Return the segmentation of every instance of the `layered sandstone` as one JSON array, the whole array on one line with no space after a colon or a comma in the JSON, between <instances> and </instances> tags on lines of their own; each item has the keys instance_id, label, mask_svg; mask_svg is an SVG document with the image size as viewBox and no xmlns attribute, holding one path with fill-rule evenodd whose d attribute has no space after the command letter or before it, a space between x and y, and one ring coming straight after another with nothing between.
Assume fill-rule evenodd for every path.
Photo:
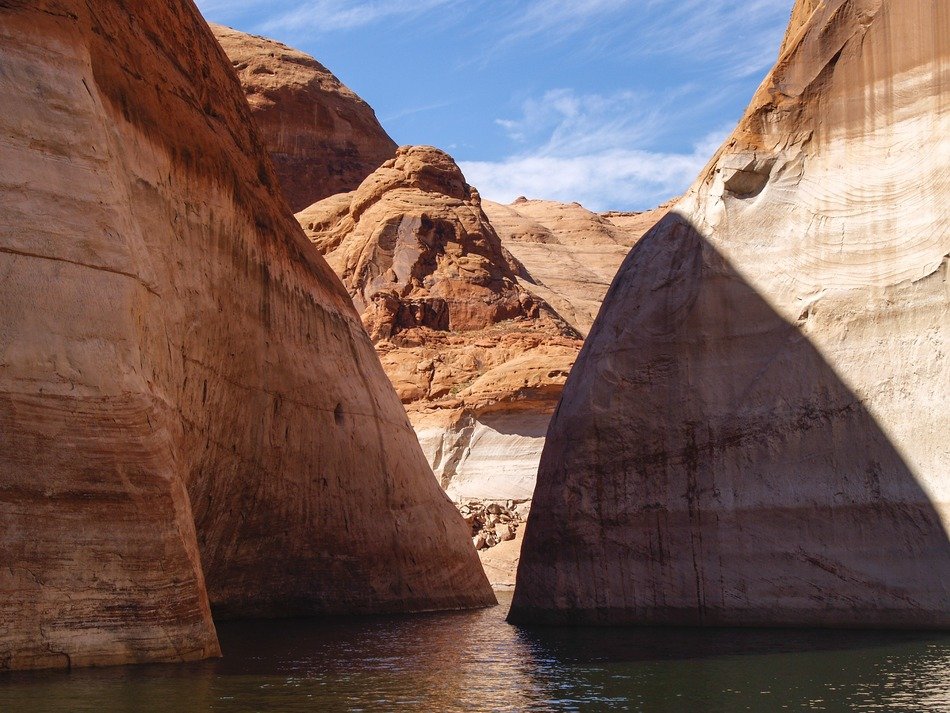
<instances>
[{"instance_id":1,"label":"layered sandstone","mask_svg":"<svg viewBox=\"0 0 950 713\"><path fill-rule=\"evenodd\" d=\"M436 474L453 499L471 498L523 500L531 497L544 431L580 345L579 335L544 301L518 284L523 269L502 244L482 209L480 198L448 155L431 147L404 147L356 190L315 204L297 216L304 229L342 279L376 345L386 371L406 408Z\"/></svg>"},{"instance_id":2,"label":"layered sandstone","mask_svg":"<svg viewBox=\"0 0 950 713\"><path fill-rule=\"evenodd\" d=\"M551 304L561 316L583 335L588 333L609 286L623 260L642 235L650 229L667 211L671 204L665 204L655 209L638 213L593 213L579 204L521 198L509 205L484 201L485 211L505 247L520 262L524 269L520 277L522 285Z\"/></svg>"},{"instance_id":3,"label":"layered sandstone","mask_svg":"<svg viewBox=\"0 0 950 713\"><path fill-rule=\"evenodd\" d=\"M779 58L737 128L673 212L640 241L622 266L567 384L545 446L510 618L516 621L594 623L950 627L950 455L947 436L950 431L950 276L950 96L946 91L950 61L950 5L922 0L799 0Z\"/></svg>"},{"instance_id":4,"label":"layered sandstone","mask_svg":"<svg viewBox=\"0 0 950 713\"><path fill-rule=\"evenodd\" d=\"M213 32L230 59L245 92L252 114L272 160L282 190L293 210L297 211L333 194L354 190L372 172L395 154L396 145L379 123L372 108L315 59L302 52L270 39L246 34L223 26L211 25Z\"/></svg>"},{"instance_id":5,"label":"layered sandstone","mask_svg":"<svg viewBox=\"0 0 950 713\"><path fill-rule=\"evenodd\" d=\"M110 0L91 6L75 0L0 3L0 214L0 563L0 669L194 659L219 653L211 613L264 616L422 610L482 605L494 602L461 517L437 485L346 291L286 210L271 165L230 64L190 1L129 6Z\"/></svg>"}]
</instances>

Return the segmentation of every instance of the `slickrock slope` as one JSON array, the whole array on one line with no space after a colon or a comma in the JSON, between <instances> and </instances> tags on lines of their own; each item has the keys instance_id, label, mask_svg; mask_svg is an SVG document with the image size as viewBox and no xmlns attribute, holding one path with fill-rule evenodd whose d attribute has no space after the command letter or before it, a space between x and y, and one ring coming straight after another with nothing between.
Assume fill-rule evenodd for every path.
<instances>
[{"instance_id":1,"label":"slickrock slope","mask_svg":"<svg viewBox=\"0 0 950 713\"><path fill-rule=\"evenodd\" d=\"M797 3L781 56L734 133L679 205L633 249L614 282L567 385L549 433L525 539L511 619L519 622L950 627L950 388L950 265L950 4L925 0L810 0Z\"/></svg>"},{"instance_id":2,"label":"slickrock slope","mask_svg":"<svg viewBox=\"0 0 950 713\"><path fill-rule=\"evenodd\" d=\"M0 5L0 275L0 669L194 659L219 652L210 608L232 616L423 610L488 604L494 601L460 515L439 488L345 290L289 214L231 66L191 1L136 4L104 0L94 7L78 0L4 1Z\"/></svg>"},{"instance_id":3,"label":"slickrock slope","mask_svg":"<svg viewBox=\"0 0 950 713\"><path fill-rule=\"evenodd\" d=\"M640 237L666 213L671 203L643 213L613 213L598 215L576 203L566 204L552 201L519 199L508 206L485 200L484 209L504 245L525 268L520 280L523 286L549 302L561 316L583 335L588 333L609 286L623 260Z\"/></svg>"},{"instance_id":4,"label":"slickrock slope","mask_svg":"<svg viewBox=\"0 0 950 713\"><path fill-rule=\"evenodd\" d=\"M272 40L239 32L219 25L210 26L233 64L246 94L253 115L271 157L282 189L294 211L298 211L325 197L357 188L362 181L385 161L393 157L397 147L379 123L371 107L309 55Z\"/></svg>"},{"instance_id":5,"label":"slickrock slope","mask_svg":"<svg viewBox=\"0 0 950 713\"><path fill-rule=\"evenodd\" d=\"M296 216L346 285L381 356L383 365L408 411L437 476L453 498L530 499L545 429L581 343L578 335L543 301L517 284L521 267L503 247L481 208L481 199L449 156L431 147L404 147L355 191L319 202Z\"/></svg>"}]
</instances>

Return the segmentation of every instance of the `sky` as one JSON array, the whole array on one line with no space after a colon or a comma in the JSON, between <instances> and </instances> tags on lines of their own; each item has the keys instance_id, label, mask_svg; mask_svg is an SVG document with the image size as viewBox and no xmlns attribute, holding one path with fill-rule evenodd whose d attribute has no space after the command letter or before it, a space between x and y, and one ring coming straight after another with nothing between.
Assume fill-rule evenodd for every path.
<instances>
[{"instance_id":1,"label":"sky","mask_svg":"<svg viewBox=\"0 0 950 713\"><path fill-rule=\"evenodd\" d=\"M507 203L519 196L578 202L593 210L644 210L684 191L732 128L775 59L794 0L388 0L196 0L207 20L282 41L314 56L374 108L381 123L398 144L432 144L450 153L483 197Z\"/></svg>"}]
</instances>

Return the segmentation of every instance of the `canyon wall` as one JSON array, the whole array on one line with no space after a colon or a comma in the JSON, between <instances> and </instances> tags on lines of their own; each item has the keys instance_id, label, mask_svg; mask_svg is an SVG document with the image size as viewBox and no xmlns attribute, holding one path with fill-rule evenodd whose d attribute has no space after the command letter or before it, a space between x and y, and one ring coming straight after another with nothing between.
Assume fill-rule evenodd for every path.
<instances>
[{"instance_id":1,"label":"canyon wall","mask_svg":"<svg viewBox=\"0 0 950 713\"><path fill-rule=\"evenodd\" d=\"M395 154L396 145L379 123L372 108L315 59L302 52L272 40L212 24L212 30L231 61L245 92L252 114L272 160L281 188L294 212L333 194L354 190L372 172Z\"/></svg>"},{"instance_id":2,"label":"canyon wall","mask_svg":"<svg viewBox=\"0 0 950 713\"><path fill-rule=\"evenodd\" d=\"M211 612L225 616L269 616L408 611L484 605L495 602L462 519L436 482L347 292L293 220L230 64L191 1L129 5L112 0L91 5L78 0L2 1L0 7L0 214L0 563L0 669L196 659L219 653Z\"/></svg>"},{"instance_id":3,"label":"canyon wall","mask_svg":"<svg viewBox=\"0 0 950 713\"><path fill-rule=\"evenodd\" d=\"M762 84L738 127L675 209L636 245L617 275L570 378L549 430L520 564L511 621L581 624L795 625L947 628L950 624L950 388L950 265L950 4L922 0L799 0L776 66Z\"/></svg>"}]
</instances>

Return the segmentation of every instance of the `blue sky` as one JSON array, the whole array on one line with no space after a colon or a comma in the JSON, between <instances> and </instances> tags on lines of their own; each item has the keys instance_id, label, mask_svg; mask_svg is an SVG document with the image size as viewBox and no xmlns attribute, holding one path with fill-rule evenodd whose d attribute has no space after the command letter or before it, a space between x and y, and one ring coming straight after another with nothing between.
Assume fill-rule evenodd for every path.
<instances>
[{"instance_id":1,"label":"blue sky","mask_svg":"<svg viewBox=\"0 0 950 713\"><path fill-rule=\"evenodd\" d=\"M451 153L484 197L508 203L519 195L579 202L594 210L637 210L651 207L685 189L736 122L776 55L794 0L344 0L196 0L207 19L246 31L271 37L310 53L373 106L384 127L399 144L433 144Z\"/></svg>"}]
</instances>

